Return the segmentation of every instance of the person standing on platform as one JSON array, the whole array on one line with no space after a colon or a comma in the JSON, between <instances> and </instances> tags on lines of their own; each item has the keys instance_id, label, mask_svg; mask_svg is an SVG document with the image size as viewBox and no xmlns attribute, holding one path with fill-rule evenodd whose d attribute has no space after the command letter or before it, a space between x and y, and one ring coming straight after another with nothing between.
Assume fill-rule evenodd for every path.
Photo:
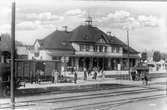
<instances>
[{"instance_id":1,"label":"person standing on platform","mask_svg":"<svg viewBox=\"0 0 167 110\"><path fill-rule=\"evenodd\" d=\"M87 71L85 67L84 70L84 80L87 80Z\"/></svg>"},{"instance_id":2,"label":"person standing on platform","mask_svg":"<svg viewBox=\"0 0 167 110\"><path fill-rule=\"evenodd\" d=\"M97 78L97 71L95 71L94 76L95 81Z\"/></svg>"},{"instance_id":3,"label":"person standing on platform","mask_svg":"<svg viewBox=\"0 0 167 110\"><path fill-rule=\"evenodd\" d=\"M91 78L96 80L97 76L97 68L95 66L94 71L93 78Z\"/></svg>"},{"instance_id":4,"label":"person standing on platform","mask_svg":"<svg viewBox=\"0 0 167 110\"><path fill-rule=\"evenodd\" d=\"M77 81L77 73L75 68L74 70L74 82L76 85Z\"/></svg>"},{"instance_id":5,"label":"person standing on platform","mask_svg":"<svg viewBox=\"0 0 167 110\"><path fill-rule=\"evenodd\" d=\"M38 69L36 72L35 79L35 81L38 85L40 82L40 71Z\"/></svg>"},{"instance_id":6,"label":"person standing on platform","mask_svg":"<svg viewBox=\"0 0 167 110\"><path fill-rule=\"evenodd\" d=\"M32 85L33 83L34 77L32 73L32 71L30 71L30 76L31 74L30 81Z\"/></svg>"},{"instance_id":7,"label":"person standing on platform","mask_svg":"<svg viewBox=\"0 0 167 110\"><path fill-rule=\"evenodd\" d=\"M54 69L52 73L52 83L57 83L58 78L58 74L57 70Z\"/></svg>"},{"instance_id":8,"label":"person standing on platform","mask_svg":"<svg viewBox=\"0 0 167 110\"><path fill-rule=\"evenodd\" d=\"M53 84L55 79L54 78L55 70L53 70L52 73L52 82Z\"/></svg>"},{"instance_id":9,"label":"person standing on platform","mask_svg":"<svg viewBox=\"0 0 167 110\"><path fill-rule=\"evenodd\" d=\"M105 78L104 71L103 67L101 70L102 79L103 78Z\"/></svg>"},{"instance_id":10,"label":"person standing on platform","mask_svg":"<svg viewBox=\"0 0 167 110\"><path fill-rule=\"evenodd\" d=\"M136 80L136 73L135 69L131 67L130 70L131 78L133 81Z\"/></svg>"},{"instance_id":11,"label":"person standing on platform","mask_svg":"<svg viewBox=\"0 0 167 110\"><path fill-rule=\"evenodd\" d=\"M148 85L148 74L147 71L144 75L145 85Z\"/></svg>"},{"instance_id":12,"label":"person standing on platform","mask_svg":"<svg viewBox=\"0 0 167 110\"><path fill-rule=\"evenodd\" d=\"M58 81L58 74L59 74L57 70L55 70L54 77L54 83L57 83Z\"/></svg>"},{"instance_id":13,"label":"person standing on platform","mask_svg":"<svg viewBox=\"0 0 167 110\"><path fill-rule=\"evenodd\" d=\"M91 68L89 66L88 72L88 76L92 75L91 74Z\"/></svg>"},{"instance_id":14,"label":"person standing on platform","mask_svg":"<svg viewBox=\"0 0 167 110\"><path fill-rule=\"evenodd\" d=\"M140 74L140 78L141 78L143 85L144 83L144 73L142 72Z\"/></svg>"}]
</instances>

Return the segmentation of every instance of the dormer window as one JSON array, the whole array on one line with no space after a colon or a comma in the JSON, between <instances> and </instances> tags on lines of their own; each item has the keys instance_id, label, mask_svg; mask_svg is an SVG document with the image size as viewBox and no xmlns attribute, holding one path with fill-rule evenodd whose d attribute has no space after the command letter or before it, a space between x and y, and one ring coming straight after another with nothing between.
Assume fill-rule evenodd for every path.
<instances>
[{"instance_id":1,"label":"dormer window","mask_svg":"<svg viewBox=\"0 0 167 110\"><path fill-rule=\"evenodd\" d=\"M104 45L105 41L103 38L99 38L101 39L98 39L98 43L103 43Z\"/></svg>"},{"instance_id":2,"label":"dormer window","mask_svg":"<svg viewBox=\"0 0 167 110\"><path fill-rule=\"evenodd\" d=\"M83 38L84 40L88 40L89 37L86 35L84 35Z\"/></svg>"}]
</instances>

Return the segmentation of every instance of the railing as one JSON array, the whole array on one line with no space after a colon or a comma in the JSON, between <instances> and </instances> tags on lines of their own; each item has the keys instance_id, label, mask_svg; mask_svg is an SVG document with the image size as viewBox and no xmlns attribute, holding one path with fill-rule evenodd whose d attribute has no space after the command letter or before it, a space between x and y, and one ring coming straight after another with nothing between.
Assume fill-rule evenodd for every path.
<instances>
[{"instance_id":1,"label":"railing","mask_svg":"<svg viewBox=\"0 0 167 110\"><path fill-rule=\"evenodd\" d=\"M84 52L79 51L75 52L76 55L80 55L89 56L101 56L106 57L104 56L111 57L111 56L120 57L124 55L121 53L116 53L102 52Z\"/></svg>"}]
</instances>

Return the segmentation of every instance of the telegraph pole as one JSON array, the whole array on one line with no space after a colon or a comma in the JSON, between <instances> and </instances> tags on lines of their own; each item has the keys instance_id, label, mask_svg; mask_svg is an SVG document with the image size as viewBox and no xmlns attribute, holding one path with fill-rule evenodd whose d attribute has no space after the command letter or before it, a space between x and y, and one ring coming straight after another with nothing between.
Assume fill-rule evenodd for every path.
<instances>
[{"instance_id":1,"label":"telegraph pole","mask_svg":"<svg viewBox=\"0 0 167 110\"><path fill-rule=\"evenodd\" d=\"M10 85L10 89L11 103L12 109L15 109L15 90L14 92L15 88L14 90L15 86L15 83L14 85L15 81L15 1L12 1L12 14L11 29L11 76Z\"/></svg>"},{"instance_id":2,"label":"telegraph pole","mask_svg":"<svg viewBox=\"0 0 167 110\"><path fill-rule=\"evenodd\" d=\"M130 57L129 46L129 30L127 30L127 38L128 50L128 68L129 80L131 76L130 73L130 60L129 55Z\"/></svg>"}]
</instances>

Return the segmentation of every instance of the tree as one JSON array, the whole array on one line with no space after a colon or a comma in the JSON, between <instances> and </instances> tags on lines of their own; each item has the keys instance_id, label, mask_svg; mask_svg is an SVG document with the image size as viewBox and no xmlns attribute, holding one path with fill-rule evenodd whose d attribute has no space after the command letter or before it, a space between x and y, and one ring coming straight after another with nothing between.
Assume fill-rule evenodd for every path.
<instances>
[{"instance_id":1,"label":"tree","mask_svg":"<svg viewBox=\"0 0 167 110\"><path fill-rule=\"evenodd\" d=\"M167 53L161 53L161 59L167 61Z\"/></svg>"},{"instance_id":2,"label":"tree","mask_svg":"<svg viewBox=\"0 0 167 110\"><path fill-rule=\"evenodd\" d=\"M147 53L146 52L142 52L141 55L141 60L143 61L147 60Z\"/></svg>"},{"instance_id":3,"label":"tree","mask_svg":"<svg viewBox=\"0 0 167 110\"><path fill-rule=\"evenodd\" d=\"M0 54L4 56L5 56L6 59L9 59L11 54L11 39L10 34L4 33L0 35ZM22 42L17 41L15 41L15 45L18 46L24 45L21 43ZM15 56L17 59L17 52L15 52L16 55Z\"/></svg>"},{"instance_id":4,"label":"tree","mask_svg":"<svg viewBox=\"0 0 167 110\"><path fill-rule=\"evenodd\" d=\"M157 62L161 60L161 53L158 51L154 51L153 56L153 61Z\"/></svg>"}]
</instances>

